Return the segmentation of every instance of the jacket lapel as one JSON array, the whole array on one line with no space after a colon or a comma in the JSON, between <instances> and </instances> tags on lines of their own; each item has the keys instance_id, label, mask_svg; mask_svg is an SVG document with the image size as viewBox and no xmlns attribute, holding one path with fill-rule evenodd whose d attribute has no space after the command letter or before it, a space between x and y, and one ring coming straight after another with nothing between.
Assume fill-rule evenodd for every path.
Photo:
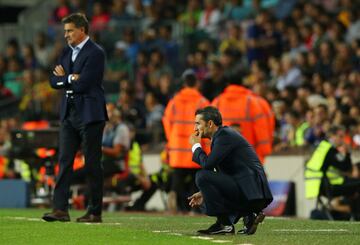
<instances>
[{"instance_id":1,"label":"jacket lapel","mask_svg":"<svg viewBox=\"0 0 360 245\"><path fill-rule=\"evenodd\" d=\"M86 55L88 48L91 44L92 41L89 39L81 49L74 62L74 66L81 61L84 56Z\"/></svg>"}]
</instances>

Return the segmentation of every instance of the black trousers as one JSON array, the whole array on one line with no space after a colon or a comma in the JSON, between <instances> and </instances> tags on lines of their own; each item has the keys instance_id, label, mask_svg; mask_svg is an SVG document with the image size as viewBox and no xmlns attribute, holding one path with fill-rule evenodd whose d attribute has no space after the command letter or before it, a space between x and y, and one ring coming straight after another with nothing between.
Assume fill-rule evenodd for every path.
<instances>
[{"instance_id":1,"label":"black trousers","mask_svg":"<svg viewBox=\"0 0 360 245\"><path fill-rule=\"evenodd\" d=\"M88 209L88 213L96 215L101 215L102 209L103 187L103 169L101 163L102 152L101 147L103 131L105 125L105 121L96 122L88 124L83 124L73 104L69 104L69 109L66 118L62 123L60 128L59 159L60 171L57 177L54 193L54 208L66 211L69 207L68 200L70 195L69 190L72 179L74 158L81 145L85 160L85 165L90 195Z\"/></svg>"},{"instance_id":2,"label":"black trousers","mask_svg":"<svg viewBox=\"0 0 360 245\"><path fill-rule=\"evenodd\" d=\"M360 179L358 179L346 177L343 184L339 185L332 185L332 194L336 196L342 195L347 196L348 196L352 195L356 193L360 193Z\"/></svg>"},{"instance_id":3,"label":"black trousers","mask_svg":"<svg viewBox=\"0 0 360 245\"><path fill-rule=\"evenodd\" d=\"M241 217L248 215L253 212L260 212L266 205L266 200L264 199L248 200L243 192L242 193L234 179L230 176L223 173L206 170L199 170L196 174L196 184L202 193L204 200L205 213L210 216L217 216L217 217L225 215L238 217L234 220L237 220Z\"/></svg>"},{"instance_id":4,"label":"black trousers","mask_svg":"<svg viewBox=\"0 0 360 245\"><path fill-rule=\"evenodd\" d=\"M189 205L188 204L188 196L192 195L193 193L198 191L198 188L196 187L195 180L195 176L198 169L186 168L174 168L172 173L171 174L172 181L171 186L171 191L172 191L176 192L177 202L177 207L178 211L190 211L191 209Z\"/></svg>"},{"instance_id":5,"label":"black trousers","mask_svg":"<svg viewBox=\"0 0 360 245\"><path fill-rule=\"evenodd\" d=\"M331 194L335 196L345 196L348 198L350 205L351 209L351 213L354 219L358 221L360 220L360 195L359 197L360 191L360 179L346 177L344 183L340 185L332 185L331 188L332 189Z\"/></svg>"}]
</instances>

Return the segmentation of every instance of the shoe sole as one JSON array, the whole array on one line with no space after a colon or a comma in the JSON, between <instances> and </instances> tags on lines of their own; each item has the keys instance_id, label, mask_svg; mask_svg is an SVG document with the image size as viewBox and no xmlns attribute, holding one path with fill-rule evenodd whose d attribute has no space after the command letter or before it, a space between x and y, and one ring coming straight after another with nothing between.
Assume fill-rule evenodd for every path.
<instances>
[{"instance_id":1,"label":"shoe sole","mask_svg":"<svg viewBox=\"0 0 360 245\"><path fill-rule=\"evenodd\" d=\"M200 235L233 235L236 233L234 232L226 232L220 231L222 232L214 232L210 233L196 232Z\"/></svg>"},{"instance_id":2,"label":"shoe sole","mask_svg":"<svg viewBox=\"0 0 360 245\"><path fill-rule=\"evenodd\" d=\"M256 218L253 225L252 225L247 233L249 235L251 235L255 233L257 229L258 224L262 223L265 218L265 214L261 212Z\"/></svg>"},{"instance_id":3,"label":"shoe sole","mask_svg":"<svg viewBox=\"0 0 360 245\"><path fill-rule=\"evenodd\" d=\"M70 220L71 219L65 218L61 218L57 219L49 217L42 217L42 219L48 222L60 221L61 222L69 222Z\"/></svg>"},{"instance_id":4,"label":"shoe sole","mask_svg":"<svg viewBox=\"0 0 360 245\"><path fill-rule=\"evenodd\" d=\"M235 234L235 230L234 228L230 231L224 231L224 230L213 232L201 231L197 231L199 234L204 235L233 235Z\"/></svg>"}]
</instances>

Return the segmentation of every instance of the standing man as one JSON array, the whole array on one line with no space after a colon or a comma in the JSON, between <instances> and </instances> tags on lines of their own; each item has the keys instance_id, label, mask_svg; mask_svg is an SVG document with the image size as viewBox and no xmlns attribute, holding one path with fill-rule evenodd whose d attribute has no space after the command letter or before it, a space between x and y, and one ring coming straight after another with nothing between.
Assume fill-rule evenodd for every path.
<instances>
[{"instance_id":1,"label":"standing man","mask_svg":"<svg viewBox=\"0 0 360 245\"><path fill-rule=\"evenodd\" d=\"M75 155L81 144L83 153L85 157L85 166L89 183L89 194L90 192L89 204L85 215L77 219L77 222L102 222L101 215L102 209L103 187L103 169L101 164L102 148L101 150L102 137L105 121L108 120L105 104L104 90L102 85L105 61L105 55L103 49L89 39L88 32L88 21L85 15L79 13L75 13L66 17L61 21L64 25L64 36L69 46L65 48L54 70L50 80L52 87L56 89L63 89L63 94L60 115L61 120L59 150L59 160L60 170L58 175L54 192L53 209L52 213L46 213L42 218L46 221L70 221L68 210L69 188L73 171L73 164Z\"/></svg>"},{"instance_id":2,"label":"standing man","mask_svg":"<svg viewBox=\"0 0 360 245\"><path fill-rule=\"evenodd\" d=\"M221 94L212 101L212 105L218 108L223 118L223 124L229 126L234 123L240 125L242 129L242 135L253 147L261 163L264 164L265 158L268 155L272 153L272 146L275 123L273 114L270 106L265 99L255 94L250 90L241 85L241 80L233 79Z\"/></svg>"},{"instance_id":3,"label":"standing man","mask_svg":"<svg viewBox=\"0 0 360 245\"><path fill-rule=\"evenodd\" d=\"M240 217L244 217L245 228L238 232L246 234L255 234L258 224L262 222L265 216L261 211L269 205L273 199L264 171L254 150L248 142L237 132L231 128L222 125L222 118L220 112L214 107L209 106L196 111L195 124L195 132L190 137L190 143L192 146L193 155L192 159L201 166L202 170L199 170L196 175L196 183L200 191L189 197L191 207L205 204L205 211L207 215L217 217L217 222L205 230L197 231L202 234L212 235L219 234L231 234L235 233L234 224L238 221ZM204 152L199 143L202 137L211 139L211 151L208 155Z\"/></svg>"},{"instance_id":4,"label":"standing man","mask_svg":"<svg viewBox=\"0 0 360 245\"><path fill-rule=\"evenodd\" d=\"M193 116L196 110L209 105L209 101L198 91L197 87L198 83L195 74L192 70L188 69L183 73L182 78L184 82L184 87L171 99L167 105L162 119L167 141L167 149L169 156L169 165L173 168L171 190L169 194L169 207L171 211L188 211L189 207L187 203L187 198L188 194L186 189L190 189L191 193L197 190L195 183L195 174L199 167L198 165L191 160L192 156L191 148L188 142L189 137L193 131Z\"/></svg>"}]
</instances>

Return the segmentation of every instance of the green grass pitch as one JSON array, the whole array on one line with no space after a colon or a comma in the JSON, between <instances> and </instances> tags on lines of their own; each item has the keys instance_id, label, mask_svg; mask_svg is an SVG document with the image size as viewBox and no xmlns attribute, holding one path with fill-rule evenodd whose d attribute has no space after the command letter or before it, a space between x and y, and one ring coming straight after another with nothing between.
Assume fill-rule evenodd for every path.
<instances>
[{"instance_id":1,"label":"green grass pitch","mask_svg":"<svg viewBox=\"0 0 360 245\"><path fill-rule=\"evenodd\" d=\"M81 216L84 212L70 211L72 222L64 223L55 222L51 223L44 222L40 218L42 214L49 210L35 209L0 209L0 245L29 244L88 244L149 244L153 245L168 244L172 245L179 244L284 244L335 244L339 245L346 244L360 244L360 222L312 221L308 220L267 217L263 224L259 225L257 233L251 236L237 235L197 236L196 229L206 228L214 222L213 218L202 216L167 215L162 213L135 213L125 212L103 213L103 224L80 224L74 222L75 218ZM241 223L236 225L237 230L241 227Z\"/></svg>"}]
</instances>

